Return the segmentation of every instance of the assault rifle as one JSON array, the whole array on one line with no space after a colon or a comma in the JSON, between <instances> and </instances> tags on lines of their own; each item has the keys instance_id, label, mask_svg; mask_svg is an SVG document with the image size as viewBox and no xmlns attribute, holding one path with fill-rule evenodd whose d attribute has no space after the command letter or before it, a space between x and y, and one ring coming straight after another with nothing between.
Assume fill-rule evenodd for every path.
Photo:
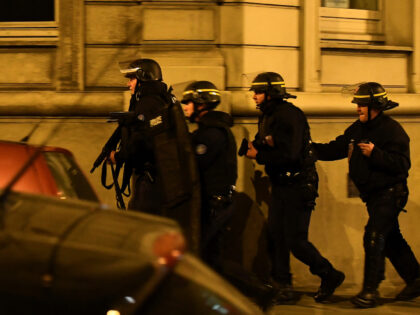
<instances>
[{"instance_id":1,"label":"assault rifle","mask_svg":"<svg viewBox=\"0 0 420 315\"><path fill-rule=\"evenodd\" d=\"M110 155L111 152L117 150L117 147L121 140L121 136L122 134L121 130L123 126L128 126L138 120L134 112L111 112L109 117L108 122L118 122L119 125L108 140L102 149L101 153L99 155L96 159L90 172L93 173L96 168L102 164L103 164L101 179L102 184L105 188L109 189L114 186L116 195L117 205L119 209L125 209L125 205L123 200L121 188L118 182L118 177L119 171L122 167L122 163L118 163L114 169L114 165L110 165L113 179L113 184L109 185L106 184L106 161ZM124 177L123 179L123 187L124 185ZM124 169L126 173L126 168L124 168Z\"/></svg>"},{"instance_id":2,"label":"assault rifle","mask_svg":"<svg viewBox=\"0 0 420 315\"><path fill-rule=\"evenodd\" d=\"M141 114L137 116L135 112L129 111L119 111L117 112L111 112L109 116L108 122L118 122L121 127L123 125L128 126L136 122L143 121L144 118Z\"/></svg>"},{"instance_id":3,"label":"assault rifle","mask_svg":"<svg viewBox=\"0 0 420 315\"><path fill-rule=\"evenodd\" d=\"M95 169L103 163L109 156L111 152L111 151L115 151L119 142L121 138L121 126L118 126L106 143L102 149L101 153L98 156L94 162L93 165L92 170L91 168L90 173L93 173Z\"/></svg>"},{"instance_id":4,"label":"assault rifle","mask_svg":"<svg viewBox=\"0 0 420 315\"><path fill-rule=\"evenodd\" d=\"M108 122L117 122L120 124L103 147L101 152L96 159L90 172L93 173L95 169L103 163L105 159L109 156L111 152L116 150L117 146L121 139L121 126L127 126L133 123L137 120L139 120L134 112L111 112L109 117Z\"/></svg>"}]
</instances>

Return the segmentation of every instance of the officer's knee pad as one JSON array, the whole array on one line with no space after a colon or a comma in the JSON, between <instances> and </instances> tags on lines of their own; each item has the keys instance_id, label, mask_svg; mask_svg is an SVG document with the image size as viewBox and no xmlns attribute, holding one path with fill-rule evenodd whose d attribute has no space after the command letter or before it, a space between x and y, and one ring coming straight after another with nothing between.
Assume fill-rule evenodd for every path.
<instances>
[{"instance_id":1,"label":"officer's knee pad","mask_svg":"<svg viewBox=\"0 0 420 315\"><path fill-rule=\"evenodd\" d=\"M372 230L366 230L364 236L364 246L365 250L369 251L370 250L375 250L375 249L379 250L383 250L384 248L385 240L384 235Z\"/></svg>"}]
</instances>

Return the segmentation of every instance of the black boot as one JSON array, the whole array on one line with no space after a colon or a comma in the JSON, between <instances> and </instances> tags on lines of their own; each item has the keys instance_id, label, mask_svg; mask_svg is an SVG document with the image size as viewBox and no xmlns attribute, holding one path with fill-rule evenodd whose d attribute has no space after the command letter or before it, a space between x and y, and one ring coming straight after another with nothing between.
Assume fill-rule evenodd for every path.
<instances>
[{"instance_id":1,"label":"black boot","mask_svg":"<svg viewBox=\"0 0 420 315\"><path fill-rule=\"evenodd\" d=\"M341 285L345 278L345 277L344 273L335 269L332 269L332 270L325 274L326 275L321 276L321 285L314 297L315 301L318 302L323 302L327 300L334 293L335 289Z\"/></svg>"},{"instance_id":2,"label":"black boot","mask_svg":"<svg viewBox=\"0 0 420 315\"><path fill-rule=\"evenodd\" d=\"M273 305L273 300L278 291L275 283L268 279L264 279L251 272L244 269L241 265L236 262L225 260L219 269L219 273L233 285L243 294L248 297L253 301L264 311L269 307Z\"/></svg>"},{"instance_id":3,"label":"black boot","mask_svg":"<svg viewBox=\"0 0 420 315\"><path fill-rule=\"evenodd\" d=\"M351 301L355 306L362 308L368 308L377 307L379 300L379 294L377 290L379 283L383 280L384 266L384 243L385 243L383 235L374 232L366 231L364 238L365 255L364 278L363 288L361 292L352 298Z\"/></svg>"},{"instance_id":4,"label":"black boot","mask_svg":"<svg viewBox=\"0 0 420 315\"><path fill-rule=\"evenodd\" d=\"M363 289L362 291L351 299L351 302L356 306L362 308L369 308L376 307L378 304L379 296L379 292L376 290Z\"/></svg>"},{"instance_id":5,"label":"black boot","mask_svg":"<svg viewBox=\"0 0 420 315\"><path fill-rule=\"evenodd\" d=\"M273 298L274 298L276 294L276 290L273 283L269 281L259 281L254 283L254 287L252 291L253 293L251 297L250 297L264 312L274 304L273 302Z\"/></svg>"},{"instance_id":6,"label":"black boot","mask_svg":"<svg viewBox=\"0 0 420 315\"><path fill-rule=\"evenodd\" d=\"M275 305L290 304L294 304L296 303L298 298L296 293L293 289L292 285L290 284L279 284L276 288L276 292L272 300L272 304Z\"/></svg>"},{"instance_id":7,"label":"black boot","mask_svg":"<svg viewBox=\"0 0 420 315\"><path fill-rule=\"evenodd\" d=\"M420 277L418 277L411 283L406 285L404 289L397 295L395 299L397 300L401 300L408 301L420 296Z\"/></svg>"}]
</instances>

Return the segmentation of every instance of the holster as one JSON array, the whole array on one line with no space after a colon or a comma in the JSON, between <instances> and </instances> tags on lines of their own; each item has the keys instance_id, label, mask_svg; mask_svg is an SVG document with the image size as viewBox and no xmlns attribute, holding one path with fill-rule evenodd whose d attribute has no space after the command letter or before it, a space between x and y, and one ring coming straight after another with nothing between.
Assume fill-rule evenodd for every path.
<instances>
[{"instance_id":1,"label":"holster","mask_svg":"<svg viewBox=\"0 0 420 315\"><path fill-rule=\"evenodd\" d=\"M307 170L303 171L303 175L301 181L300 180L301 185L300 186L303 200L306 202L307 207L311 210L313 210L315 206L315 201L318 196L319 196L318 191L318 175L315 169L309 169L311 170Z\"/></svg>"},{"instance_id":2,"label":"holster","mask_svg":"<svg viewBox=\"0 0 420 315\"><path fill-rule=\"evenodd\" d=\"M404 211L404 208L408 200L408 194L409 194L407 185L404 183L398 183L389 189L389 191L393 193L395 198L397 208L398 208Z\"/></svg>"}]
</instances>

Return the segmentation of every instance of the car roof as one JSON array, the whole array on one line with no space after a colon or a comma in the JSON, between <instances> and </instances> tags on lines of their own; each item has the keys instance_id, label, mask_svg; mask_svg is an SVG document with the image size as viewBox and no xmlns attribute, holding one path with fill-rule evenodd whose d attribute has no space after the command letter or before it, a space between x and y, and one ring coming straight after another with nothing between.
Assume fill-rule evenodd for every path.
<instances>
[{"instance_id":1,"label":"car roof","mask_svg":"<svg viewBox=\"0 0 420 315\"><path fill-rule=\"evenodd\" d=\"M3 152L0 156L0 180L0 187L5 187L34 153L35 153L37 149L43 152L55 152L72 157L74 156L70 151L63 148L48 146L41 146L20 142L0 140L0 152ZM13 190L31 193L48 195L53 196L57 196L57 187L54 179L42 154L41 153L29 167L27 171L22 176L13 187Z\"/></svg>"},{"instance_id":2,"label":"car roof","mask_svg":"<svg viewBox=\"0 0 420 315\"><path fill-rule=\"evenodd\" d=\"M33 152L37 149L39 149L44 152L60 152L67 155L72 156L73 156L72 152L64 148L60 147L41 145L32 144L24 142L11 141L7 140L0 140L0 148L3 149L9 149L13 150L13 149L25 147L28 150Z\"/></svg>"}]
</instances>

